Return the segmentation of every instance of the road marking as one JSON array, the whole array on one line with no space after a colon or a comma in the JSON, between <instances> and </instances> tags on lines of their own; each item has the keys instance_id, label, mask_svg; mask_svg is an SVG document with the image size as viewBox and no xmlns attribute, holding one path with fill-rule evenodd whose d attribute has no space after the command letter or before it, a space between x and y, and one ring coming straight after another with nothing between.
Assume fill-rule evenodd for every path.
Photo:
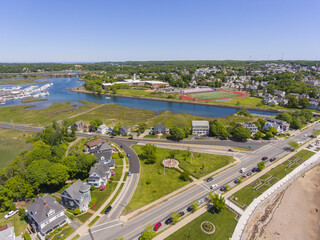
<instances>
[{"instance_id":1,"label":"road marking","mask_svg":"<svg viewBox=\"0 0 320 240\"><path fill-rule=\"evenodd\" d=\"M211 192L205 185L204 186L202 182L199 186L201 186L201 187L209 192Z\"/></svg>"},{"instance_id":2,"label":"road marking","mask_svg":"<svg viewBox=\"0 0 320 240\"><path fill-rule=\"evenodd\" d=\"M98 230L92 231L90 232L93 233L94 233L104 230L117 226L122 224L124 223L119 223L117 224L103 228ZM84 236L87 235L89 235L89 233L85 233Z\"/></svg>"},{"instance_id":3,"label":"road marking","mask_svg":"<svg viewBox=\"0 0 320 240\"><path fill-rule=\"evenodd\" d=\"M120 221L117 219L115 220L109 221L101 224L92 226L91 229L94 228L104 225L117 221Z\"/></svg>"}]
</instances>

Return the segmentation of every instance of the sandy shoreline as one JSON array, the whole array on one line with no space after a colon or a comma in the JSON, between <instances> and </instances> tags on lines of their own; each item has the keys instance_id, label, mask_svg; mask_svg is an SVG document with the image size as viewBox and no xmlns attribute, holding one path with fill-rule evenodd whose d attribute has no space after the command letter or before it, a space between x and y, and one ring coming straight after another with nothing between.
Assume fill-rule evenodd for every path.
<instances>
[{"instance_id":1,"label":"sandy shoreline","mask_svg":"<svg viewBox=\"0 0 320 240\"><path fill-rule=\"evenodd\" d=\"M242 239L259 240L299 240L320 240L320 166L317 166L301 176L297 179L285 190L275 196L263 204L255 213L248 224L246 230Z\"/></svg>"}]
</instances>

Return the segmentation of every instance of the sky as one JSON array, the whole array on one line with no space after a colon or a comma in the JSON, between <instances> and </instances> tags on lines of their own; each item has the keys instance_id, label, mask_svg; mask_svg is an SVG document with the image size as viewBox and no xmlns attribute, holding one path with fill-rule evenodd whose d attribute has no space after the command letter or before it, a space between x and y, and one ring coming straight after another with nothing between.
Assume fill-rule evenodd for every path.
<instances>
[{"instance_id":1,"label":"sky","mask_svg":"<svg viewBox=\"0 0 320 240\"><path fill-rule=\"evenodd\" d=\"M0 9L0 62L90 62L113 61L178 60L224 60L228 59L239 60L320 60L320 0L162 0L158 1L150 0L86 0L1 0Z\"/></svg>"}]
</instances>

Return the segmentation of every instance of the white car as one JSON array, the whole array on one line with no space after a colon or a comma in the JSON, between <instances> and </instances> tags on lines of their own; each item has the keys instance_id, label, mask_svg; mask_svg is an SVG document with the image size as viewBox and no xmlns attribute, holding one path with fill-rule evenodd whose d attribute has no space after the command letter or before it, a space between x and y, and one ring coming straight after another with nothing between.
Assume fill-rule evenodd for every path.
<instances>
[{"instance_id":1,"label":"white car","mask_svg":"<svg viewBox=\"0 0 320 240\"><path fill-rule=\"evenodd\" d=\"M240 171L240 173L244 173L247 169L245 168L241 168Z\"/></svg>"},{"instance_id":2,"label":"white car","mask_svg":"<svg viewBox=\"0 0 320 240\"><path fill-rule=\"evenodd\" d=\"M4 216L5 219L7 219L11 217L19 212L19 210L13 210L15 211L11 211Z\"/></svg>"},{"instance_id":3,"label":"white car","mask_svg":"<svg viewBox=\"0 0 320 240\"><path fill-rule=\"evenodd\" d=\"M204 203L206 201L203 199L201 199L197 201L197 204L200 205Z\"/></svg>"},{"instance_id":4,"label":"white car","mask_svg":"<svg viewBox=\"0 0 320 240\"><path fill-rule=\"evenodd\" d=\"M210 186L210 190L211 188L212 190L218 187L218 185L216 184L214 184Z\"/></svg>"}]
</instances>

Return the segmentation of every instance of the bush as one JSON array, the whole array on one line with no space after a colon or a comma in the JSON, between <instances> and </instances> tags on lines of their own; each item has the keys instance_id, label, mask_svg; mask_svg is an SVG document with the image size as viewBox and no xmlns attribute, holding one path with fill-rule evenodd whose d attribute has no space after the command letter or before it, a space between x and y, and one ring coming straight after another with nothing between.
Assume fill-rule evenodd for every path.
<instances>
[{"instance_id":1,"label":"bush","mask_svg":"<svg viewBox=\"0 0 320 240\"><path fill-rule=\"evenodd\" d=\"M24 220L26 217L26 213L24 208L20 208L19 211L18 215L20 216L20 220Z\"/></svg>"},{"instance_id":2,"label":"bush","mask_svg":"<svg viewBox=\"0 0 320 240\"><path fill-rule=\"evenodd\" d=\"M94 197L92 197L91 201L90 201L88 206L91 207L96 203L97 199Z\"/></svg>"},{"instance_id":3,"label":"bush","mask_svg":"<svg viewBox=\"0 0 320 240\"><path fill-rule=\"evenodd\" d=\"M183 180L184 181L188 181L189 179L189 175L191 174L187 171L185 171L181 173L179 177L179 179Z\"/></svg>"},{"instance_id":4,"label":"bush","mask_svg":"<svg viewBox=\"0 0 320 240\"><path fill-rule=\"evenodd\" d=\"M93 191L97 188L93 185L90 186L90 191Z\"/></svg>"},{"instance_id":5,"label":"bush","mask_svg":"<svg viewBox=\"0 0 320 240\"><path fill-rule=\"evenodd\" d=\"M74 211L74 215L77 215L81 213L79 208L76 208Z\"/></svg>"},{"instance_id":6,"label":"bush","mask_svg":"<svg viewBox=\"0 0 320 240\"><path fill-rule=\"evenodd\" d=\"M31 237L29 233L27 231L24 235L24 239L27 240L31 240Z\"/></svg>"}]
</instances>

